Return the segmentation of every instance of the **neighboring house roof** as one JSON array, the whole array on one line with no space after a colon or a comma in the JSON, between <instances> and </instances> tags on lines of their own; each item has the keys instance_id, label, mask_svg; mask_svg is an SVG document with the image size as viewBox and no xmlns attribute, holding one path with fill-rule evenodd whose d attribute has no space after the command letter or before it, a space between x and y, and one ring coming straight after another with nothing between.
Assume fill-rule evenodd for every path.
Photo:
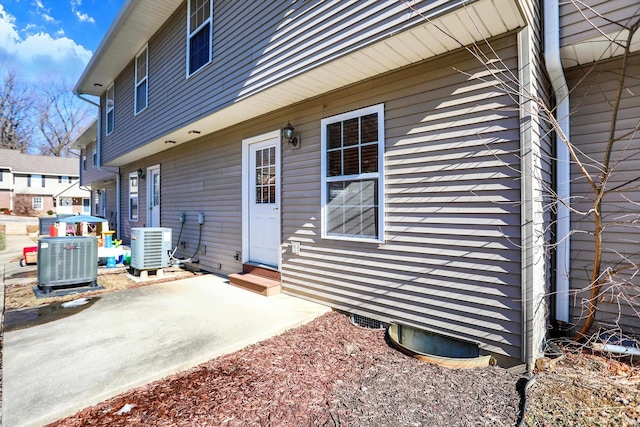
<instances>
[{"instance_id":1,"label":"neighboring house roof","mask_svg":"<svg viewBox=\"0 0 640 427\"><path fill-rule=\"evenodd\" d=\"M86 197L89 195L89 191L84 189L80 188L79 181L75 181L63 190L58 193L53 195L54 198L61 197Z\"/></svg>"},{"instance_id":2,"label":"neighboring house roof","mask_svg":"<svg viewBox=\"0 0 640 427\"><path fill-rule=\"evenodd\" d=\"M0 168L11 170L12 173L70 176L79 176L79 163L77 158L58 157L52 156L33 155L21 153L17 150L5 149L0 149Z\"/></svg>"}]
</instances>

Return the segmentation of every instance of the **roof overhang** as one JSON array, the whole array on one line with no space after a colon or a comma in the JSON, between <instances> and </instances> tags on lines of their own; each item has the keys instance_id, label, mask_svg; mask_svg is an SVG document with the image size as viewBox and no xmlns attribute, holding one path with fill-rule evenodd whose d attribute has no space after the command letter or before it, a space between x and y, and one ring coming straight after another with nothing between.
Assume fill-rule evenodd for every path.
<instances>
[{"instance_id":1,"label":"roof overhang","mask_svg":"<svg viewBox=\"0 0 640 427\"><path fill-rule=\"evenodd\" d=\"M527 24L519 4L520 0L473 0L463 2L439 15L427 20L413 24L390 36L326 61L285 80L256 90L248 86L231 102L206 117L194 121L105 164L112 166L122 166L205 135L367 79L479 42L523 27ZM182 2L175 0L127 0L121 11L74 89L76 93L100 95L133 58L153 34L158 30Z\"/></svg>"},{"instance_id":2,"label":"roof overhang","mask_svg":"<svg viewBox=\"0 0 640 427\"><path fill-rule=\"evenodd\" d=\"M97 117L87 126L82 130L80 134L75 140L70 143L70 148L77 149L81 149L92 143L96 141L97 135Z\"/></svg>"},{"instance_id":3,"label":"roof overhang","mask_svg":"<svg viewBox=\"0 0 640 427\"><path fill-rule=\"evenodd\" d=\"M605 35L601 35L578 43L562 47L560 51L561 59L564 68L569 68L612 58L622 55L629 35L628 30L621 30L620 32ZM631 53L640 51L640 32L636 32L631 40L630 51Z\"/></svg>"},{"instance_id":4,"label":"roof overhang","mask_svg":"<svg viewBox=\"0 0 640 427\"><path fill-rule=\"evenodd\" d=\"M118 13L74 88L74 93L100 96L126 66L135 57L148 41L162 26L182 3L182 0L126 0Z\"/></svg>"}]
</instances>

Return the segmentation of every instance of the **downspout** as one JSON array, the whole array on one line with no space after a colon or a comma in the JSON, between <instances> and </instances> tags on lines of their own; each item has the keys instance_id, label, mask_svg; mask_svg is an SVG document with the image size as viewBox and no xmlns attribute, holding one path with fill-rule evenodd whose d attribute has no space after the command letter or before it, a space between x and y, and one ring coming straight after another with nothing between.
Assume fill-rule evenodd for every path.
<instances>
[{"instance_id":1,"label":"downspout","mask_svg":"<svg viewBox=\"0 0 640 427\"><path fill-rule=\"evenodd\" d=\"M556 306L555 315L557 321L569 323L570 255L570 156L567 144L570 137L569 116L569 93L560 57L560 49L559 0L544 0L544 15L545 35L544 39L545 55L545 62L555 95L557 105L556 110L556 120L559 126L559 131L556 131L556 189L558 200L557 208L556 265Z\"/></svg>"},{"instance_id":2,"label":"downspout","mask_svg":"<svg viewBox=\"0 0 640 427\"><path fill-rule=\"evenodd\" d=\"M75 95L80 99L88 103L97 107L99 112L97 122L96 149L96 168L100 171L106 171L114 174L116 178L116 236L121 239L120 220L120 211L121 207L120 198L120 186L121 180L119 168L115 167L103 167L101 163L101 128L102 110L100 104L94 102L84 97L79 93Z\"/></svg>"}]
</instances>

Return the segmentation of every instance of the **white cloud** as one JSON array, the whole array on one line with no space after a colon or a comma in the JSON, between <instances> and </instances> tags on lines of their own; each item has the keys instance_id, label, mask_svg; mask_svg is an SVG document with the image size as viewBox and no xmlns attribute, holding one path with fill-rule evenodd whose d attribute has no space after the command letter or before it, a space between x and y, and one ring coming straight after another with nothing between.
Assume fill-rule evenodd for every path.
<instances>
[{"instance_id":1,"label":"white cloud","mask_svg":"<svg viewBox=\"0 0 640 427\"><path fill-rule=\"evenodd\" d=\"M83 13L78 9L82 4L82 0L71 0L71 5L72 11L76 16L80 22L82 22L95 23L95 22L94 18L85 13Z\"/></svg>"},{"instance_id":2,"label":"white cloud","mask_svg":"<svg viewBox=\"0 0 640 427\"><path fill-rule=\"evenodd\" d=\"M46 22L55 22L55 20L50 14L50 8L45 8L45 7L41 0L37 0L33 3L35 7L36 5L36 11L40 17L41 16Z\"/></svg>"},{"instance_id":3,"label":"white cloud","mask_svg":"<svg viewBox=\"0 0 640 427\"><path fill-rule=\"evenodd\" d=\"M67 37L54 37L49 34L42 32L31 34L21 37L16 26L14 17L4 10L4 8L0 3L0 67L10 65L19 72L21 79L34 81L46 79L53 75L58 75L73 82L77 79L93 53Z\"/></svg>"}]
</instances>

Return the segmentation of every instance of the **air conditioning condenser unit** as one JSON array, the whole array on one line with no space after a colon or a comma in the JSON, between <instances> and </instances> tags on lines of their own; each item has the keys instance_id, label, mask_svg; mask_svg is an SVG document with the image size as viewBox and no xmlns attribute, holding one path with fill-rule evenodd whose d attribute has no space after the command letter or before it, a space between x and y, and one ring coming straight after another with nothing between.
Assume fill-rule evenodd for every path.
<instances>
[{"instance_id":1,"label":"air conditioning condenser unit","mask_svg":"<svg viewBox=\"0 0 640 427\"><path fill-rule=\"evenodd\" d=\"M38 267L37 271L38 287L47 294L54 287L97 286L97 280L98 242L96 237L88 236L46 237L39 239L37 257Z\"/></svg>"},{"instance_id":2,"label":"air conditioning condenser unit","mask_svg":"<svg viewBox=\"0 0 640 427\"><path fill-rule=\"evenodd\" d=\"M131 267L137 270L151 270L164 268L168 266L169 262L169 253L171 249L172 241L172 229L164 227L140 227L131 229Z\"/></svg>"}]
</instances>

